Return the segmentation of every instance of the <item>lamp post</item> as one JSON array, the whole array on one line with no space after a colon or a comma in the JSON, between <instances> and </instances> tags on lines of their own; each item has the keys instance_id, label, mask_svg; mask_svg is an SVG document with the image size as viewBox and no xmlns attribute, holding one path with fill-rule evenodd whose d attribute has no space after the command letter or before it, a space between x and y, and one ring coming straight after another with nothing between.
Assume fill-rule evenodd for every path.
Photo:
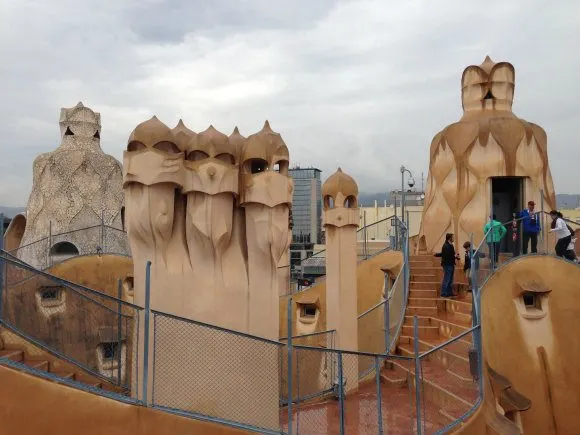
<instances>
[{"instance_id":1,"label":"lamp post","mask_svg":"<svg viewBox=\"0 0 580 435\"><path fill-rule=\"evenodd\" d=\"M413 176L413 175L408 169L403 166L400 167L401 177L401 219L404 223L405 219L405 192L404 179L405 173L408 173L410 178L408 182L410 187L413 187L415 183Z\"/></svg>"}]
</instances>

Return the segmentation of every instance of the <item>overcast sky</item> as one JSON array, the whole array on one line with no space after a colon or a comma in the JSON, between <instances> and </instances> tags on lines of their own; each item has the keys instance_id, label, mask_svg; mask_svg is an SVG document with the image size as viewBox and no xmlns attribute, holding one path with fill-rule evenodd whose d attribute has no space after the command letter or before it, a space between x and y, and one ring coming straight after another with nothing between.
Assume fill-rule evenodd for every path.
<instances>
[{"instance_id":1,"label":"overcast sky","mask_svg":"<svg viewBox=\"0 0 580 435\"><path fill-rule=\"evenodd\" d=\"M400 177L398 169L402 163L418 175L428 168L428 148L435 133L461 117L460 78L465 66L480 63L488 53L495 61L511 61L516 69L515 114L547 129L551 167L558 193L578 193L580 94L580 1L510 0L493 1L437 0L374 1L294 0L37 0L0 0L0 205L26 205L32 182L32 160L40 153L53 150L59 143L59 108L73 106L80 101L102 114L102 149L120 160L129 132L140 122L155 114L172 128L180 117L196 132L213 125L228 135L237 124L244 135L255 133L268 118L273 129L281 133L289 148L293 164L318 166L326 178L338 165L355 177L364 192L379 192L396 186Z\"/></svg>"}]
</instances>

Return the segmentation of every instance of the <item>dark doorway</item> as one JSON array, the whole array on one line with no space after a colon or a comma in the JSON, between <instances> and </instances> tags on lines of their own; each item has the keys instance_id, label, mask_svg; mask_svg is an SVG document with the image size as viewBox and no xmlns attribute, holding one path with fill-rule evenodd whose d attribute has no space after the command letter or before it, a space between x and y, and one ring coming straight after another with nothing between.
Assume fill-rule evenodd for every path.
<instances>
[{"instance_id":1,"label":"dark doorway","mask_svg":"<svg viewBox=\"0 0 580 435\"><path fill-rule=\"evenodd\" d=\"M514 249L512 234L511 222L513 218L513 214L517 213L523 209L523 183L524 177L493 177L491 181L492 205L492 213L496 215L497 220L505 224L508 231L501 244L500 251L512 253Z\"/></svg>"}]
</instances>

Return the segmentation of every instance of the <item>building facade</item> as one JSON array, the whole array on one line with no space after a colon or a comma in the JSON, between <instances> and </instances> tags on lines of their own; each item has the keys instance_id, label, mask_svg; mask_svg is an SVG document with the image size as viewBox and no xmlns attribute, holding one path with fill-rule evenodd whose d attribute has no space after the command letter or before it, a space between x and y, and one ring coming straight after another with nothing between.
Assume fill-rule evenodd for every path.
<instances>
[{"instance_id":1,"label":"building facade","mask_svg":"<svg viewBox=\"0 0 580 435\"><path fill-rule=\"evenodd\" d=\"M322 216L321 177L321 170L314 168L304 168L296 167L289 170L290 175L294 181L294 190L292 206L293 227L292 232L293 243L302 244L313 244L320 243L322 235L322 230L321 226Z\"/></svg>"}]
</instances>

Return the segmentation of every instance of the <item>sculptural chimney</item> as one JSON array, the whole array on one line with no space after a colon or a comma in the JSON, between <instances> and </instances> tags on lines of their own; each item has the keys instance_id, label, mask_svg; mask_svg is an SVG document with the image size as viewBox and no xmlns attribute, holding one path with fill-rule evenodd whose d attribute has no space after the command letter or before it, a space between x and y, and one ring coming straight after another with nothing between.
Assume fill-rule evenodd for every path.
<instances>
[{"instance_id":1,"label":"sculptural chimney","mask_svg":"<svg viewBox=\"0 0 580 435\"><path fill-rule=\"evenodd\" d=\"M346 174L340 168L328 178L322 186L324 225L326 233L326 272L327 330L336 330L335 347L341 349L358 351L357 311L357 281L356 277L357 253L356 233L359 221L358 210L358 187L353 178Z\"/></svg>"},{"instance_id":2,"label":"sculptural chimney","mask_svg":"<svg viewBox=\"0 0 580 435\"><path fill-rule=\"evenodd\" d=\"M461 95L463 115L459 121L447 126L433 138L430 149L430 162L420 234L420 248L430 252L438 250L444 241L446 233L454 233L458 248L472 235L476 241L483 239L483 227L493 213L502 223L511 219L513 213L523 209L528 200L534 201L539 209L541 203L548 210L556 206L554 187L548 159L546 132L540 126L517 117L512 110L515 85L515 70L512 64L505 62L494 62L488 55L482 64L468 66L463 72L461 79Z\"/></svg>"}]
</instances>

